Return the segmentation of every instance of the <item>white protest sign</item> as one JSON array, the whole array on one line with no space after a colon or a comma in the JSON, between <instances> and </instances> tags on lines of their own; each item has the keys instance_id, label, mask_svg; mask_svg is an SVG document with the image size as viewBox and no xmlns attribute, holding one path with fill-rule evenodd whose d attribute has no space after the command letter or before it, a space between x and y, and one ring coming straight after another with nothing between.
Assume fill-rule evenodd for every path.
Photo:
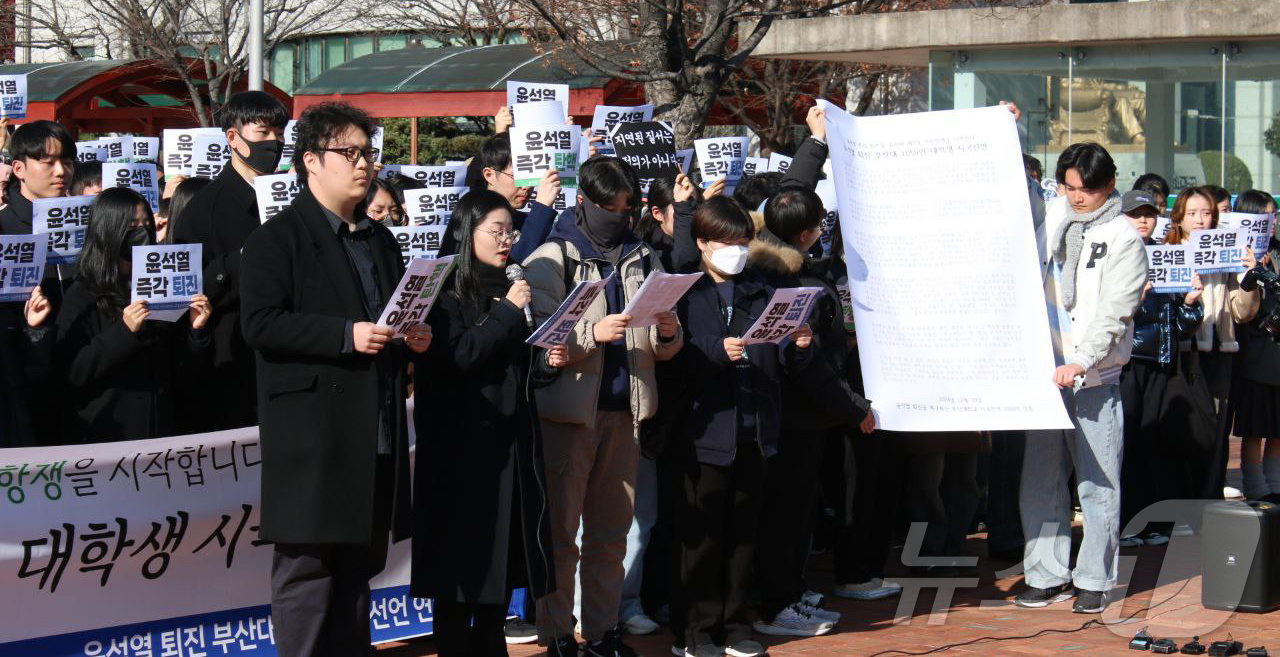
<instances>
[{"instance_id":1,"label":"white protest sign","mask_svg":"<svg viewBox=\"0 0 1280 657\"><path fill-rule=\"evenodd\" d=\"M1219 228L1204 230L1193 230L1187 243L1192 247L1192 265L1198 274L1226 273L1241 273L1247 268L1241 263L1249 239L1243 231L1233 229Z\"/></svg>"},{"instance_id":2,"label":"white protest sign","mask_svg":"<svg viewBox=\"0 0 1280 657\"><path fill-rule=\"evenodd\" d=\"M846 332L853 332L856 326L850 289L848 284L847 277L841 276L836 285L842 310L843 320L843 326Z\"/></svg>"},{"instance_id":3,"label":"white protest sign","mask_svg":"<svg viewBox=\"0 0 1280 657\"><path fill-rule=\"evenodd\" d=\"M224 133L218 128L195 128L191 129L165 129L162 134L163 150L163 168L165 176L190 176L193 164L195 140L198 135L212 135L225 137Z\"/></svg>"},{"instance_id":4,"label":"white protest sign","mask_svg":"<svg viewBox=\"0 0 1280 657\"><path fill-rule=\"evenodd\" d=\"M194 295L202 294L202 244L136 246L132 247L132 264L131 302L146 301L149 312L148 320L176 321L186 313Z\"/></svg>"},{"instance_id":5,"label":"white protest sign","mask_svg":"<svg viewBox=\"0 0 1280 657\"><path fill-rule=\"evenodd\" d=\"M564 107L559 101L551 100L547 101L540 101L518 104L513 107L513 125L518 126L545 125L554 125L565 124L566 118Z\"/></svg>"},{"instance_id":6,"label":"white protest sign","mask_svg":"<svg viewBox=\"0 0 1280 657\"><path fill-rule=\"evenodd\" d=\"M679 149L676 152L681 164L681 171L687 175L691 174L691 168L696 149Z\"/></svg>"},{"instance_id":7,"label":"white protest sign","mask_svg":"<svg viewBox=\"0 0 1280 657\"><path fill-rule=\"evenodd\" d=\"M28 106L27 74L16 74L14 75L0 75L0 117L11 119L22 119L26 118Z\"/></svg>"},{"instance_id":8,"label":"white protest sign","mask_svg":"<svg viewBox=\"0 0 1280 657\"><path fill-rule=\"evenodd\" d=\"M744 158L743 167L743 177L750 177L768 171L769 162L768 158L749 156Z\"/></svg>"},{"instance_id":9,"label":"white protest sign","mask_svg":"<svg viewBox=\"0 0 1280 657\"><path fill-rule=\"evenodd\" d=\"M221 135L197 135L194 141L191 173L192 177L200 177L212 179L217 178L230 161L231 157L231 149L225 138Z\"/></svg>"},{"instance_id":10,"label":"white protest sign","mask_svg":"<svg viewBox=\"0 0 1280 657\"><path fill-rule=\"evenodd\" d=\"M1055 363L1020 146L1012 114L1002 107L858 118L831 103L821 102L826 115L827 135L867 398L873 399L879 427L901 431L968 431L1072 428L1060 393L1053 381ZM918 263L939 258L948 262L943 272L921 270ZM970 228L974 221L982 223L981 232Z\"/></svg>"},{"instance_id":11,"label":"white protest sign","mask_svg":"<svg viewBox=\"0 0 1280 657\"><path fill-rule=\"evenodd\" d=\"M277 166L277 171L288 171L292 166L292 162L297 133L297 120L289 120L286 124L283 136L282 156Z\"/></svg>"},{"instance_id":12,"label":"white protest sign","mask_svg":"<svg viewBox=\"0 0 1280 657\"><path fill-rule=\"evenodd\" d=\"M1179 245L1147 245L1148 267L1147 280L1153 285L1152 290L1157 293L1178 292L1187 292L1191 290L1193 273L1191 251L1188 244Z\"/></svg>"},{"instance_id":13,"label":"white protest sign","mask_svg":"<svg viewBox=\"0 0 1280 657\"><path fill-rule=\"evenodd\" d=\"M565 344L577 323L585 314L590 306L609 282L612 275L595 282L579 281L554 313L525 340L527 344L547 348Z\"/></svg>"},{"instance_id":14,"label":"white protest sign","mask_svg":"<svg viewBox=\"0 0 1280 657\"><path fill-rule=\"evenodd\" d=\"M370 142L370 147L376 150L377 153L374 159L376 163L381 163L383 158L384 136L384 129L380 126L375 128L374 133L371 137Z\"/></svg>"},{"instance_id":15,"label":"white protest sign","mask_svg":"<svg viewBox=\"0 0 1280 657\"><path fill-rule=\"evenodd\" d=\"M569 106L569 89L568 84L539 83L512 81L507 81L507 104L514 109L515 105L543 101L559 101L566 110ZM560 121L564 120L563 116Z\"/></svg>"},{"instance_id":16,"label":"white protest sign","mask_svg":"<svg viewBox=\"0 0 1280 657\"><path fill-rule=\"evenodd\" d=\"M700 272L691 274L670 274L658 271L652 271L621 313L632 318L628 324L629 328L645 327L657 324L657 315L672 310L692 285L704 274Z\"/></svg>"},{"instance_id":17,"label":"white protest sign","mask_svg":"<svg viewBox=\"0 0 1280 657\"><path fill-rule=\"evenodd\" d=\"M104 137L96 140L97 146L105 152L105 157L104 162L127 162L132 160L132 146L129 142L130 137Z\"/></svg>"},{"instance_id":18,"label":"white protest sign","mask_svg":"<svg viewBox=\"0 0 1280 657\"><path fill-rule=\"evenodd\" d=\"M1251 249L1255 257L1259 257L1269 251L1269 245L1273 232L1274 216L1269 214L1253 214L1230 212L1221 214L1217 227L1221 229L1232 229L1240 231L1245 238L1245 245Z\"/></svg>"},{"instance_id":19,"label":"white protest sign","mask_svg":"<svg viewBox=\"0 0 1280 657\"><path fill-rule=\"evenodd\" d=\"M399 246L404 263L407 267L413 258L434 258L439 251L447 225L440 225L426 225L394 226L389 229L395 237Z\"/></svg>"},{"instance_id":20,"label":"white protest sign","mask_svg":"<svg viewBox=\"0 0 1280 657\"><path fill-rule=\"evenodd\" d=\"M547 170L558 171L562 185L576 186L576 178L578 165L580 134L576 126L556 125L536 125L532 126L514 126L510 129L514 184L518 187L536 187Z\"/></svg>"},{"instance_id":21,"label":"white protest sign","mask_svg":"<svg viewBox=\"0 0 1280 657\"><path fill-rule=\"evenodd\" d=\"M52 264L69 264L75 262L84 245L85 236L91 214L91 206L96 196L90 195L75 196L32 200L33 232L48 234L48 248L47 263Z\"/></svg>"},{"instance_id":22,"label":"white protest sign","mask_svg":"<svg viewBox=\"0 0 1280 657\"><path fill-rule=\"evenodd\" d=\"M1158 216L1156 220L1156 224L1151 235L1152 241L1156 243L1163 243L1171 225L1171 221L1169 217L1163 216Z\"/></svg>"},{"instance_id":23,"label":"white protest sign","mask_svg":"<svg viewBox=\"0 0 1280 657\"><path fill-rule=\"evenodd\" d=\"M429 188L452 187L464 187L466 177L466 166L394 165L384 165L384 171L393 166L397 167L399 174L405 177L410 178L422 183Z\"/></svg>"},{"instance_id":24,"label":"white protest sign","mask_svg":"<svg viewBox=\"0 0 1280 657\"><path fill-rule=\"evenodd\" d=\"M833 231L838 221L838 207L834 182L832 178L828 177L818 181L815 188L815 192L823 203L823 217L821 223L821 231L820 242L824 254L830 254L832 250Z\"/></svg>"},{"instance_id":25,"label":"white protest sign","mask_svg":"<svg viewBox=\"0 0 1280 657\"><path fill-rule=\"evenodd\" d=\"M410 225L446 225L461 197L467 193L467 187L436 187L421 189L405 190L405 202L404 209Z\"/></svg>"},{"instance_id":26,"label":"white protest sign","mask_svg":"<svg viewBox=\"0 0 1280 657\"><path fill-rule=\"evenodd\" d=\"M772 172L787 173L793 159L792 157L777 153L771 153L768 159L768 171Z\"/></svg>"},{"instance_id":27,"label":"white protest sign","mask_svg":"<svg viewBox=\"0 0 1280 657\"><path fill-rule=\"evenodd\" d=\"M128 149L131 154L132 161L156 161L159 154L159 145L160 139L157 137L146 137L132 136L127 138Z\"/></svg>"},{"instance_id":28,"label":"white protest sign","mask_svg":"<svg viewBox=\"0 0 1280 657\"><path fill-rule=\"evenodd\" d=\"M455 255L439 259L415 258L408 263L405 273L379 318L376 324L394 329L394 337L406 336L406 330L411 326L424 323L453 265Z\"/></svg>"},{"instance_id":29,"label":"white protest sign","mask_svg":"<svg viewBox=\"0 0 1280 657\"><path fill-rule=\"evenodd\" d=\"M746 345L769 343L780 343L790 335L805 322L815 301L825 292L821 287L799 287L797 288L782 288L775 290L767 304L765 310L745 332L742 337Z\"/></svg>"},{"instance_id":30,"label":"white protest sign","mask_svg":"<svg viewBox=\"0 0 1280 657\"><path fill-rule=\"evenodd\" d=\"M636 122L646 122L652 120L654 106L651 104L636 106L619 106L599 105L595 107L591 128L591 136L604 139L596 145L598 153L606 154L614 151L609 136L614 126L619 123Z\"/></svg>"},{"instance_id":31,"label":"white protest sign","mask_svg":"<svg viewBox=\"0 0 1280 657\"><path fill-rule=\"evenodd\" d=\"M107 149L100 144L100 140L89 140L85 141L76 142L77 154L76 161L80 163L94 161L105 162L107 158Z\"/></svg>"},{"instance_id":32,"label":"white protest sign","mask_svg":"<svg viewBox=\"0 0 1280 657\"><path fill-rule=\"evenodd\" d=\"M48 234L33 234L31 235L0 235L0 302L24 302L29 298L32 291L40 284L45 267L48 248Z\"/></svg>"},{"instance_id":33,"label":"white protest sign","mask_svg":"<svg viewBox=\"0 0 1280 657\"><path fill-rule=\"evenodd\" d=\"M301 187L294 172L267 175L260 175L255 177L253 184L260 221L264 223L274 217L291 204L294 199L301 191Z\"/></svg>"},{"instance_id":34,"label":"white protest sign","mask_svg":"<svg viewBox=\"0 0 1280 657\"><path fill-rule=\"evenodd\" d=\"M728 185L733 186L743 176L743 167L749 143L749 137L720 137L695 140L694 144L703 187L707 187L721 179L726 179Z\"/></svg>"},{"instance_id":35,"label":"white protest sign","mask_svg":"<svg viewBox=\"0 0 1280 657\"><path fill-rule=\"evenodd\" d=\"M128 187L136 191L146 199L151 207L153 213L158 212L160 193L156 172L156 166L151 163L104 163L102 173L102 184L103 188L112 187Z\"/></svg>"}]
</instances>

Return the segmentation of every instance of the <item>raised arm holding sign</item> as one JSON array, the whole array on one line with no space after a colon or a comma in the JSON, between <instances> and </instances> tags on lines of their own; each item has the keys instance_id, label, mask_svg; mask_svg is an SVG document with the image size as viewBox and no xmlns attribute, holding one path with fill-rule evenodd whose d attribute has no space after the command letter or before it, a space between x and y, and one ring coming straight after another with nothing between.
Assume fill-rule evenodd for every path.
<instances>
[{"instance_id":1,"label":"raised arm holding sign","mask_svg":"<svg viewBox=\"0 0 1280 657\"><path fill-rule=\"evenodd\" d=\"M513 174L515 187L533 187L538 185L546 171L554 170L559 173L561 185L575 186L578 166L580 133L576 127L563 125L537 125L533 126L515 126L510 130Z\"/></svg>"},{"instance_id":2,"label":"raised arm holding sign","mask_svg":"<svg viewBox=\"0 0 1280 657\"><path fill-rule=\"evenodd\" d=\"M720 179L726 179L730 187L743 177L743 168L749 143L749 137L720 137L695 140L694 144L704 189Z\"/></svg>"}]
</instances>

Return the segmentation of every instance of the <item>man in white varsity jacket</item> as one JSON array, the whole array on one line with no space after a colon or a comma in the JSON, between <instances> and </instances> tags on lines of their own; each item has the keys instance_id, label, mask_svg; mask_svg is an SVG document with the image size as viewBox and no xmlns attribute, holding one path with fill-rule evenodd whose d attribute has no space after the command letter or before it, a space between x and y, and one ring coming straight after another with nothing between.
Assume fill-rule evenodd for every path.
<instances>
[{"instance_id":1,"label":"man in white varsity jacket","mask_svg":"<svg viewBox=\"0 0 1280 657\"><path fill-rule=\"evenodd\" d=\"M1054 376L1074 425L1074 431L1028 431L1020 497L1021 515L1026 541L1024 564L1027 589L1015 599L1020 607L1043 607L1075 596L1074 612L1098 613L1105 609L1117 576L1120 502L1120 476L1123 447L1123 415L1118 384L1122 368L1129 360L1133 337L1132 317L1139 304L1148 269L1144 242L1120 212L1120 197L1115 191L1116 166L1106 150L1093 142L1070 145L1058 159L1056 174L1062 194L1047 205L1044 224L1036 229L1057 366ZM1073 468L1084 519L1084 536L1074 571L1070 568L1072 509L1068 483Z\"/></svg>"}]
</instances>

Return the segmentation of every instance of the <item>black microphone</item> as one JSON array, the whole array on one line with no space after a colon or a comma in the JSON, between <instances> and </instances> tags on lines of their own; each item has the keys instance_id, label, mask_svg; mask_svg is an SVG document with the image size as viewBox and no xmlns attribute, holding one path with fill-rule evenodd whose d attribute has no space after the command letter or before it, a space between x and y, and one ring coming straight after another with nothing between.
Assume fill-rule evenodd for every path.
<instances>
[{"instance_id":1,"label":"black microphone","mask_svg":"<svg viewBox=\"0 0 1280 657\"><path fill-rule=\"evenodd\" d=\"M506 278L513 283L524 279L523 270L521 265L513 263L507 266L505 270ZM526 304L523 309L528 327L532 330L536 327L528 304Z\"/></svg>"}]
</instances>

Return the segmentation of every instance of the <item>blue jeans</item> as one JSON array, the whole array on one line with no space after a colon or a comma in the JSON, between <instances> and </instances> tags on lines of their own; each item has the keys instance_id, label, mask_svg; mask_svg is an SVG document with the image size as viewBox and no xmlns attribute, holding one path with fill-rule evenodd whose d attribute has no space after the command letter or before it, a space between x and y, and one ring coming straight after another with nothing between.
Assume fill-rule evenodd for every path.
<instances>
[{"instance_id":1,"label":"blue jeans","mask_svg":"<svg viewBox=\"0 0 1280 657\"><path fill-rule=\"evenodd\" d=\"M1123 448L1123 414L1118 385L1102 385L1077 391L1065 390L1063 396L1075 430L1027 431L1026 457L1023 465L1020 499L1022 524L1026 543L1024 558L1025 582L1034 588L1050 588L1073 582L1076 588L1094 591L1110 591L1117 581L1120 508L1120 479ZM1084 518L1084 533L1074 572L1070 568L1072 510L1067 481L1074 466L1078 494Z\"/></svg>"},{"instance_id":2,"label":"blue jeans","mask_svg":"<svg viewBox=\"0 0 1280 657\"><path fill-rule=\"evenodd\" d=\"M650 541L651 531L657 520L658 488L656 462L642 456L637 465L634 518L627 536L626 555L623 562L624 575L618 619L622 622L644 612L641 603L641 589L645 554ZM581 588L580 577L575 574L574 616L581 619ZM582 530L579 526L576 542L581 546Z\"/></svg>"}]
</instances>

